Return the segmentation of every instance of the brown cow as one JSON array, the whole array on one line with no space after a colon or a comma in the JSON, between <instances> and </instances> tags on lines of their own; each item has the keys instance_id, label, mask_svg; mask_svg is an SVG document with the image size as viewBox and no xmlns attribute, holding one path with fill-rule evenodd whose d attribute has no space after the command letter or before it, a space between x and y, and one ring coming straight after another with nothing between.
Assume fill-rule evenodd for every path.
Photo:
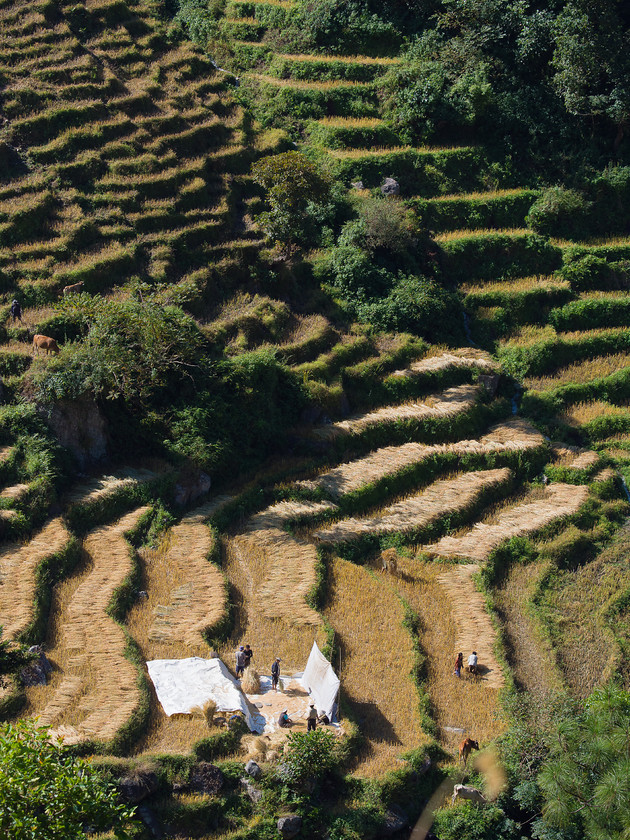
<instances>
[{"instance_id":1,"label":"brown cow","mask_svg":"<svg viewBox=\"0 0 630 840\"><path fill-rule=\"evenodd\" d=\"M50 352L56 354L60 352L56 341L52 338L39 334L34 336L33 343L33 352L39 355L40 349L45 351L47 356Z\"/></svg>"},{"instance_id":2,"label":"brown cow","mask_svg":"<svg viewBox=\"0 0 630 840\"><path fill-rule=\"evenodd\" d=\"M479 750L478 742L469 738L465 738L459 745L459 757L465 767L468 758L470 754L473 750Z\"/></svg>"},{"instance_id":3,"label":"brown cow","mask_svg":"<svg viewBox=\"0 0 630 840\"><path fill-rule=\"evenodd\" d=\"M64 296L71 294L77 293L81 292L84 286L84 281L77 282L79 283L66 286L63 288L62 292Z\"/></svg>"}]
</instances>

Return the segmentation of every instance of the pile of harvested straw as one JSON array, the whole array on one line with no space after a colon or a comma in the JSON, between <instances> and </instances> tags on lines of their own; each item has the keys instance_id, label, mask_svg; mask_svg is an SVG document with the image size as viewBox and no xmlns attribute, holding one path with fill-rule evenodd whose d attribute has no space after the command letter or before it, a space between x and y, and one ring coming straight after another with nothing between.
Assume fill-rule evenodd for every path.
<instances>
[{"instance_id":1,"label":"pile of harvested straw","mask_svg":"<svg viewBox=\"0 0 630 840\"><path fill-rule=\"evenodd\" d=\"M458 651L464 652L464 662L473 650L477 651L479 664L484 670L484 684L493 688L501 688L504 683L504 677L494 654L494 647L496 640L496 630L491 621L486 609L484 597L476 588L472 576L480 567L475 564L459 564L451 567L437 578L448 594L456 625L456 635L452 658L454 663Z\"/></svg>"},{"instance_id":2,"label":"pile of harvested straw","mask_svg":"<svg viewBox=\"0 0 630 840\"><path fill-rule=\"evenodd\" d=\"M481 369L489 373L496 371L496 363L489 354L483 351L468 347L450 351L446 351L437 355L426 357L418 361L413 362L407 369L394 371L391 376L402 378L412 378L423 374L441 371L451 368L463 368L468 367Z\"/></svg>"},{"instance_id":3,"label":"pile of harvested straw","mask_svg":"<svg viewBox=\"0 0 630 840\"><path fill-rule=\"evenodd\" d=\"M551 484L546 491L545 498L516 505L500 513L493 524L478 523L461 537L444 537L435 544L423 546L421 551L435 556L468 558L481 561L487 558L492 550L505 540L515 536L531 534L535 532L556 519L574 514L584 502L588 494L588 489L584 486L561 484Z\"/></svg>"},{"instance_id":4,"label":"pile of harvested straw","mask_svg":"<svg viewBox=\"0 0 630 840\"><path fill-rule=\"evenodd\" d=\"M473 406L479 393L479 387L472 385L461 385L424 399L422 402L410 402L395 406L385 406L379 409L363 414L356 415L347 419L316 430L318 437L330 438L343 434L357 434L374 425L411 420L419 421L435 417L451 417L464 412Z\"/></svg>"},{"instance_id":5,"label":"pile of harvested straw","mask_svg":"<svg viewBox=\"0 0 630 840\"><path fill-rule=\"evenodd\" d=\"M91 560L75 592L62 623L63 648L76 654L68 662L68 669L59 688L41 716L40 722L47 724L63 723L68 713L73 713L72 731L66 733L68 743L88 739L110 740L134 712L140 701L136 669L124 655L126 641L124 631L106 612L114 593L131 571L131 550L123 535L133 528L148 508L142 507L126 515L115 524L96 529L87 536L84 547Z\"/></svg>"},{"instance_id":6,"label":"pile of harvested straw","mask_svg":"<svg viewBox=\"0 0 630 840\"><path fill-rule=\"evenodd\" d=\"M156 605L153 609L155 617L149 632L150 641L181 643L192 646L199 644L201 633L217 624L224 614L227 606L227 594L224 578L219 569L207 560L213 546L213 535L203 520L218 508L217 499L183 518L181 522L169 531L164 561L178 585L171 591L168 603Z\"/></svg>"},{"instance_id":7,"label":"pile of harvested straw","mask_svg":"<svg viewBox=\"0 0 630 840\"><path fill-rule=\"evenodd\" d=\"M526 421L520 418L514 418L490 429L488 433L477 440L463 440L455 443L429 445L418 443L409 443L398 446L383 447L362 458L343 464L322 474L315 479L297 482L296 486L308 489L322 489L331 494L338 497L398 472L436 455L447 453L454 453L458 455L477 454L534 449L544 445L544 439L541 433Z\"/></svg>"},{"instance_id":8,"label":"pile of harvested straw","mask_svg":"<svg viewBox=\"0 0 630 840\"><path fill-rule=\"evenodd\" d=\"M440 518L455 511L462 511L474 503L481 493L505 484L511 479L511 471L506 468L460 474L453 478L435 482L419 493L413 495L386 508L377 516L358 518L349 518L324 529L315 532L314 536L325 542L336 542L352 540L371 534L381 534L394 531L407 532L426 526Z\"/></svg>"},{"instance_id":9,"label":"pile of harvested straw","mask_svg":"<svg viewBox=\"0 0 630 840\"><path fill-rule=\"evenodd\" d=\"M68 540L69 535L61 519L57 518L49 522L26 544L21 546L11 545L4 548L0 553L0 623L4 628L4 637L13 638L28 627L33 618L36 583L36 570L42 561L61 550Z\"/></svg>"}]
</instances>

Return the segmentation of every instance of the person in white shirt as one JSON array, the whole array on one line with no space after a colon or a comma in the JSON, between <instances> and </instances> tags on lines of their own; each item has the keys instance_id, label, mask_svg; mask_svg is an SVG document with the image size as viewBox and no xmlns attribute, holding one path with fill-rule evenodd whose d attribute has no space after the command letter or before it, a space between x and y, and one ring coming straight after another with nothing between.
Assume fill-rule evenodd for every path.
<instances>
[{"instance_id":1,"label":"person in white shirt","mask_svg":"<svg viewBox=\"0 0 630 840\"><path fill-rule=\"evenodd\" d=\"M477 674L478 670L478 661L477 652L474 650L468 658L468 669L471 674Z\"/></svg>"}]
</instances>

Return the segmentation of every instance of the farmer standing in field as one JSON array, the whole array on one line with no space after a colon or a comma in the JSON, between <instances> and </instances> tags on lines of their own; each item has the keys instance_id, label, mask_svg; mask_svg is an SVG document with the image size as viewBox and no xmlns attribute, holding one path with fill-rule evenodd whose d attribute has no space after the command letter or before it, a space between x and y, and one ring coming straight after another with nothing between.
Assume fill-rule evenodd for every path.
<instances>
[{"instance_id":1,"label":"farmer standing in field","mask_svg":"<svg viewBox=\"0 0 630 840\"><path fill-rule=\"evenodd\" d=\"M310 708L307 717L307 732L314 731L316 730L317 720L317 712L314 704L310 704Z\"/></svg>"},{"instance_id":2,"label":"farmer standing in field","mask_svg":"<svg viewBox=\"0 0 630 840\"><path fill-rule=\"evenodd\" d=\"M476 675L478 671L478 661L477 652L474 650L468 658L468 669L471 674Z\"/></svg>"},{"instance_id":3,"label":"farmer standing in field","mask_svg":"<svg viewBox=\"0 0 630 840\"><path fill-rule=\"evenodd\" d=\"M244 646L240 645L238 650L236 654L236 676L238 680L243 675L247 660L245 652Z\"/></svg>"},{"instance_id":4,"label":"farmer standing in field","mask_svg":"<svg viewBox=\"0 0 630 840\"><path fill-rule=\"evenodd\" d=\"M277 693L280 673L280 658L276 658L273 663L271 667L272 687Z\"/></svg>"},{"instance_id":5,"label":"farmer standing in field","mask_svg":"<svg viewBox=\"0 0 630 840\"><path fill-rule=\"evenodd\" d=\"M459 678L461 674L461 670L463 666L463 654L464 653L460 652L456 659L454 670L454 674Z\"/></svg>"},{"instance_id":6,"label":"farmer standing in field","mask_svg":"<svg viewBox=\"0 0 630 840\"><path fill-rule=\"evenodd\" d=\"M253 657L253 651L248 643L245 646L244 652L246 659L245 664L245 668L247 668L250 664Z\"/></svg>"}]
</instances>

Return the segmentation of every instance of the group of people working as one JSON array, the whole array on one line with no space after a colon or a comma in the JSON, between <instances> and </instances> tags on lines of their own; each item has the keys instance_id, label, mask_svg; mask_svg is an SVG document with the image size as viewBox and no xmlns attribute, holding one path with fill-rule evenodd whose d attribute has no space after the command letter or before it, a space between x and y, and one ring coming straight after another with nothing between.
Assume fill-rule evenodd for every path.
<instances>
[{"instance_id":1,"label":"group of people working","mask_svg":"<svg viewBox=\"0 0 630 840\"><path fill-rule=\"evenodd\" d=\"M236 676L239 680L244 674L245 670L250 664L253 657L253 651L250 645L240 645L236 653ZM311 704L307 716L307 732L313 731L316 729L318 721L323 724L330 724L328 716L324 713L319 716L315 704ZM277 656L271 666L272 689L277 692L280 679L280 665L281 659ZM279 727L286 728L293 725L293 721L289 718L288 708L282 711L278 718L277 722Z\"/></svg>"},{"instance_id":2,"label":"group of people working","mask_svg":"<svg viewBox=\"0 0 630 840\"><path fill-rule=\"evenodd\" d=\"M476 651L473 651L469 656L467 666L468 672L474 675L478 675L478 656ZM457 656L454 669L454 673L458 678L461 677L461 671L463 667L463 654L461 651Z\"/></svg>"}]
</instances>

